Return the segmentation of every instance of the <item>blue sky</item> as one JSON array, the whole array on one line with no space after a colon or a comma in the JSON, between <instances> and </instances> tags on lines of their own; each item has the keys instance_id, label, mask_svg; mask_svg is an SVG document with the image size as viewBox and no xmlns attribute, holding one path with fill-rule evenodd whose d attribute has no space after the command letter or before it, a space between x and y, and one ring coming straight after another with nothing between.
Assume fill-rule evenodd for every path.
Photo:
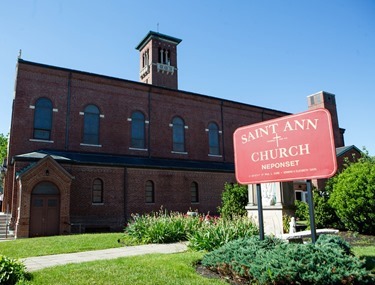
<instances>
[{"instance_id":1,"label":"blue sky","mask_svg":"<svg viewBox=\"0 0 375 285\"><path fill-rule=\"evenodd\" d=\"M22 48L22 58L31 61L137 81L139 80L139 55L135 47L151 29L183 40L178 47L179 89L292 113L307 111L307 96L322 90L336 94L340 127L345 129L345 145L355 145L361 149L364 145L371 155L375 155L375 128L373 124L375 109L375 0L332 0L328 1L274 0L213 1L195 0L184 1L168 0L157 1L73 0L0 0L0 133L8 133L10 127L11 107L14 90L15 69L18 53Z\"/></svg>"}]
</instances>

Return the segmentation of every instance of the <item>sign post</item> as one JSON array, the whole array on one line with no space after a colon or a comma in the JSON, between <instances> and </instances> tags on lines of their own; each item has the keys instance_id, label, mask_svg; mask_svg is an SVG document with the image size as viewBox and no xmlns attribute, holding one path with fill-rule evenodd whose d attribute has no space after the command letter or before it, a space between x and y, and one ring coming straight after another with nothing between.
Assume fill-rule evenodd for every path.
<instances>
[{"instance_id":1,"label":"sign post","mask_svg":"<svg viewBox=\"0 0 375 285\"><path fill-rule=\"evenodd\" d=\"M259 232L260 236L260 240L264 240L264 225L263 220L262 201L261 188L261 184L257 183L259 184L256 184L257 195L258 213Z\"/></svg>"},{"instance_id":2,"label":"sign post","mask_svg":"<svg viewBox=\"0 0 375 285\"><path fill-rule=\"evenodd\" d=\"M242 184L257 184L259 225L263 231L263 221L260 187L259 183L277 182L299 180L308 180L309 203L313 242L316 240L314 216L311 186L311 179L329 178L334 175L337 169L337 164L331 117L329 111L325 109L317 109L309 111L266 121L259 123L239 128L233 134L235 161L235 170L237 181Z\"/></svg>"},{"instance_id":3,"label":"sign post","mask_svg":"<svg viewBox=\"0 0 375 285\"><path fill-rule=\"evenodd\" d=\"M315 243L317 239L316 234L315 218L314 213L314 206L313 195L312 191L311 180L307 180L307 187L308 201L309 209L310 223L311 233L312 243Z\"/></svg>"}]
</instances>

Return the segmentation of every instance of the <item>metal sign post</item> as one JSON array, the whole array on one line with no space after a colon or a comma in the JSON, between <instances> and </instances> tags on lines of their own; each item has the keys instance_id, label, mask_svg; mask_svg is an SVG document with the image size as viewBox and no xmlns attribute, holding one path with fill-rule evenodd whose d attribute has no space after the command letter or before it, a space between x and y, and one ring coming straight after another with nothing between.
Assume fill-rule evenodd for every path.
<instances>
[{"instance_id":1,"label":"metal sign post","mask_svg":"<svg viewBox=\"0 0 375 285\"><path fill-rule=\"evenodd\" d=\"M256 183L257 195L258 213L259 228L259 232L260 240L264 240L264 227L263 218L262 203L261 186L262 185L258 183L257 185Z\"/></svg>"},{"instance_id":2,"label":"metal sign post","mask_svg":"<svg viewBox=\"0 0 375 285\"><path fill-rule=\"evenodd\" d=\"M317 238L316 235L316 230L314 212L314 208L313 195L312 191L311 180L306 180L307 184L308 202L309 207L310 223L311 233L312 243L316 244L315 243Z\"/></svg>"}]
</instances>

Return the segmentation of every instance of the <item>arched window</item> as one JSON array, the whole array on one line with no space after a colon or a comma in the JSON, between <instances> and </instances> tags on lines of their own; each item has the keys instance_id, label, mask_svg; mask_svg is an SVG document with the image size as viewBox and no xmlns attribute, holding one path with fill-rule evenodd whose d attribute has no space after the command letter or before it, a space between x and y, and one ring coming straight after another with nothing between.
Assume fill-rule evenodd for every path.
<instances>
[{"instance_id":1,"label":"arched window","mask_svg":"<svg viewBox=\"0 0 375 285\"><path fill-rule=\"evenodd\" d=\"M51 139L52 119L52 101L46 98L39 98L36 102L35 106L34 119L34 128L33 137L34 139L49 140Z\"/></svg>"},{"instance_id":2,"label":"arched window","mask_svg":"<svg viewBox=\"0 0 375 285\"><path fill-rule=\"evenodd\" d=\"M93 181L92 190L92 203L103 203L103 181L100 179L96 179Z\"/></svg>"},{"instance_id":3,"label":"arched window","mask_svg":"<svg viewBox=\"0 0 375 285\"><path fill-rule=\"evenodd\" d=\"M147 180L145 186L145 202L148 203L153 203L155 202L154 189L154 184L151 180Z\"/></svg>"},{"instance_id":4,"label":"arched window","mask_svg":"<svg viewBox=\"0 0 375 285\"><path fill-rule=\"evenodd\" d=\"M138 111L136 111L132 113L131 122L131 147L136 148L144 149L145 147L145 117L143 113Z\"/></svg>"},{"instance_id":5,"label":"arched window","mask_svg":"<svg viewBox=\"0 0 375 285\"><path fill-rule=\"evenodd\" d=\"M191 185L190 189L191 193L191 202L194 203L198 203L199 201L198 184L196 182L192 182Z\"/></svg>"},{"instance_id":6,"label":"arched window","mask_svg":"<svg viewBox=\"0 0 375 285\"><path fill-rule=\"evenodd\" d=\"M214 155L220 155L219 135L219 129L216 123L212 122L208 124L209 149L209 154Z\"/></svg>"},{"instance_id":7,"label":"arched window","mask_svg":"<svg viewBox=\"0 0 375 285\"><path fill-rule=\"evenodd\" d=\"M84 110L84 126L83 143L88 144L98 145L99 143L99 133L100 113L98 107L94 105L88 105Z\"/></svg>"},{"instance_id":8,"label":"arched window","mask_svg":"<svg viewBox=\"0 0 375 285\"><path fill-rule=\"evenodd\" d=\"M183 120L179 117L174 117L172 121L173 131L173 151L180 152L185 152L185 125Z\"/></svg>"}]
</instances>

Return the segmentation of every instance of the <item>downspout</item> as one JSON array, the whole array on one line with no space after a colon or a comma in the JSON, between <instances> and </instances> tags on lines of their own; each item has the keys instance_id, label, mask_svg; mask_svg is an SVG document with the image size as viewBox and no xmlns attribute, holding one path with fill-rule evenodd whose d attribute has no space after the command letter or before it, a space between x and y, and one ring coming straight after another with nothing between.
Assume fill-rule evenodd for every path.
<instances>
[{"instance_id":1,"label":"downspout","mask_svg":"<svg viewBox=\"0 0 375 285\"><path fill-rule=\"evenodd\" d=\"M151 158L151 151L150 146L151 148L151 124L152 120L151 119L151 93L152 85L150 85L148 92L148 119L149 123L148 126L147 145L148 153L148 157Z\"/></svg>"},{"instance_id":2,"label":"downspout","mask_svg":"<svg viewBox=\"0 0 375 285\"><path fill-rule=\"evenodd\" d=\"M124 221L126 224L128 219L127 214L127 208L128 210L127 203L127 195L128 191L127 190L128 186L127 179L127 167L124 167L124 182L123 180L124 186L123 190L124 198L123 196L124 204Z\"/></svg>"},{"instance_id":3,"label":"downspout","mask_svg":"<svg viewBox=\"0 0 375 285\"><path fill-rule=\"evenodd\" d=\"M67 105L66 118L66 122L65 141L65 150L68 150L69 148L69 138L70 120L70 115L71 91L71 82L72 74L73 73L69 72L68 81L67 100Z\"/></svg>"},{"instance_id":4,"label":"downspout","mask_svg":"<svg viewBox=\"0 0 375 285\"><path fill-rule=\"evenodd\" d=\"M223 154L223 159L224 163L226 161L225 156L225 143L224 136L225 138L224 133L224 123L223 106L223 102L221 99L220 109L221 107L221 126L222 132L221 137L223 149L222 156Z\"/></svg>"}]
</instances>

